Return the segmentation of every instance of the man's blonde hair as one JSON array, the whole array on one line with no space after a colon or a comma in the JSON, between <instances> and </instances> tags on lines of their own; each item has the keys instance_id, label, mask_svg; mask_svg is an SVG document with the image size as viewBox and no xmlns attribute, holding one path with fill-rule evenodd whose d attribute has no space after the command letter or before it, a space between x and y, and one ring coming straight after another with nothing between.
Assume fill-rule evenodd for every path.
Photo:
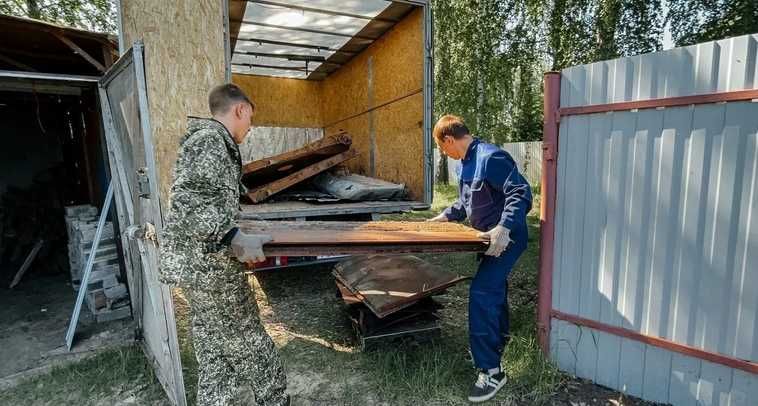
<instances>
[{"instance_id":1,"label":"man's blonde hair","mask_svg":"<svg viewBox=\"0 0 758 406\"><path fill-rule=\"evenodd\" d=\"M434 126L433 135L438 142L442 142L446 136L450 136L457 140L470 134L469 130L464 123L462 118L458 116L448 114L441 117Z\"/></svg>"}]
</instances>

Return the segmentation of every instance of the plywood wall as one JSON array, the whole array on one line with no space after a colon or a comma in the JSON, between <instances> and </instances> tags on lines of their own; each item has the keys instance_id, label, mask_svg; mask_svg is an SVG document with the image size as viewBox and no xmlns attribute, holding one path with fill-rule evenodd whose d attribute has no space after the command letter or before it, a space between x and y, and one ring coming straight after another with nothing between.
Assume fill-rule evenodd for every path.
<instances>
[{"instance_id":1,"label":"plywood wall","mask_svg":"<svg viewBox=\"0 0 758 406\"><path fill-rule=\"evenodd\" d=\"M419 8L347 64L321 82L248 75L233 75L233 82L241 86L253 99L258 107L253 119L254 125L288 127L323 127L326 136L346 130L353 138L353 144L360 154L358 158L351 160L349 166L352 171L407 185L413 199L424 200L424 186L423 97L421 90L423 83L423 11Z\"/></svg>"},{"instance_id":2,"label":"plywood wall","mask_svg":"<svg viewBox=\"0 0 758 406\"><path fill-rule=\"evenodd\" d=\"M256 109L253 119L253 126L277 127L311 128L323 126L321 107L321 89L323 82L252 75L233 74L232 81L243 89L256 105Z\"/></svg>"},{"instance_id":3,"label":"plywood wall","mask_svg":"<svg viewBox=\"0 0 758 406\"><path fill-rule=\"evenodd\" d=\"M208 116L207 95L213 86L224 83L223 2L216 0L178 0L169 2L150 0L121 0L124 37L128 48L134 40L143 39L145 46L145 57L150 115L159 175L159 185L162 203L166 207L179 141L186 130L186 119L187 115Z\"/></svg>"},{"instance_id":4,"label":"plywood wall","mask_svg":"<svg viewBox=\"0 0 758 406\"><path fill-rule=\"evenodd\" d=\"M407 185L413 199L423 200L424 180L423 155L423 97L420 91L423 84L423 11L418 8L353 60L325 79L322 92L325 133L331 134L343 129L349 131L361 155L351 163L351 170ZM371 130L374 134L374 152L373 165L375 172L371 174ZM366 111L399 98L403 98L386 106Z\"/></svg>"}]
</instances>

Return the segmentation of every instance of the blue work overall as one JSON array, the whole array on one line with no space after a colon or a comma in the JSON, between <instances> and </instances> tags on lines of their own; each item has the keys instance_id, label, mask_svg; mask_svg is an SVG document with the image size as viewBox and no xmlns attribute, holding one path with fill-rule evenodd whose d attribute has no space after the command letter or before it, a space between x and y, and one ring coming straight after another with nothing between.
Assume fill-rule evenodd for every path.
<instances>
[{"instance_id":1,"label":"blue work overall","mask_svg":"<svg viewBox=\"0 0 758 406\"><path fill-rule=\"evenodd\" d=\"M484 256L471 283L469 301L469 333L471 350L476 367L485 370L500 367L500 362L509 332L509 313L507 295L509 273L519 257L526 249L528 237L526 215L531 208L532 198L529 184L519 172L516 164L510 155L496 146L474 139L457 169L459 177L459 199L444 212L448 220L459 222L468 218L475 229L484 232L489 231L497 225L502 225L510 230L511 243L499 257Z\"/></svg>"}]
</instances>

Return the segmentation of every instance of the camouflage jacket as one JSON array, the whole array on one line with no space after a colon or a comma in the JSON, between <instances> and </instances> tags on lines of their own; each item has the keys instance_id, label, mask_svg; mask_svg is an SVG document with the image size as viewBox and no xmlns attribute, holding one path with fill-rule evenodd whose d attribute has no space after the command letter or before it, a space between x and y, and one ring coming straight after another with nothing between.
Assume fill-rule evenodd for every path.
<instances>
[{"instance_id":1,"label":"camouflage jacket","mask_svg":"<svg viewBox=\"0 0 758 406\"><path fill-rule=\"evenodd\" d=\"M240 208L239 199L241 188L241 158L238 146L222 123L212 119L189 118L187 133L181 141L169 198L169 208L161 238L160 278L163 283L184 285L197 283L216 273L235 273L241 270L240 264L230 256L224 244L235 227L234 219Z\"/></svg>"}]
</instances>

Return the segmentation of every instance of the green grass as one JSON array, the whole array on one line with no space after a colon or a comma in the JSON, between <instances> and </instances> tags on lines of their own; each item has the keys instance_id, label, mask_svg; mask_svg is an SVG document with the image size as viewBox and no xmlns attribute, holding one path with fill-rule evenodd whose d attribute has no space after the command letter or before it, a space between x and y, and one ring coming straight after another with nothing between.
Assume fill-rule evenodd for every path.
<instances>
[{"instance_id":1,"label":"green grass","mask_svg":"<svg viewBox=\"0 0 758 406\"><path fill-rule=\"evenodd\" d=\"M301 382L290 386L294 404L358 405L384 403L394 405L427 404L464 405L469 386L476 377L468 350L467 322L468 283L457 284L437 300L445 306L441 311L443 337L430 344L389 346L361 353L335 295L333 278L327 269L307 269L297 271L273 272L257 279L262 288L257 290L262 319L280 349L290 381ZM139 348L131 347L106 352L86 361L56 370L45 376L29 380L0 395L0 404L110 404L106 399L115 400L137 394L140 404L166 402L161 389ZM539 247L538 197L529 218L530 244L510 275L509 296L511 308L511 337L503 362L509 377L509 384L495 399L494 404L540 405L550 403L567 378L544 359L536 341L535 317ZM180 348L189 405L196 404L197 363L193 351L187 305L179 291L175 291L174 300ZM474 254L449 254L445 255L422 255L426 260L464 276L473 276L477 266ZM432 217L458 198L455 186L436 186L434 204L430 210L385 217L397 220L421 220Z\"/></svg>"},{"instance_id":2,"label":"green grass","mask_svg":"<svg viewBox=\"0 0 758 406\"><path fill-rule=\"evenodd\" d=\"M165 396L154 374L152 367L145 358L140 347L131 346L106 351L77 363L55 368L48 374L28 379L18 385L4 391L0 391L0 404L7 405L68 404L93 405L113 404L120 400L133 396L137 404L165 404Z\"/></svg>"},{"instance_id":3,"label":"green grass","mask_svg":"<svg viewBox=\"0 0 758 406\"><path fill-rule=\"evenodd\" d=\"M454 287L440 299L446 306L442 313L444 323L442 339L430 346L403 348L391 347L362 355L364 368L370 371L371 386L379 390L380 398L393 404L411 404L419 402L446 404L466 404L464 396L476 376L468 352L467 313L468 283ZM498 395L496 399L521 404L537 405L548 403L566 378L549 362L545 359L537 343L536 329L537 274L539 250L538 242L539 236L538 219L530 215L530 244L512 272L509 281L509 298L511 309L511 340L507 348L503 362L509 377L509 382L504 392ZM429 261L462 275L471 276L476 272L476 262L472 254L452 254L448 255L423 256ZM431 217L438 211L436 207L424 216Z\"/></svg>"}]
</instances>

